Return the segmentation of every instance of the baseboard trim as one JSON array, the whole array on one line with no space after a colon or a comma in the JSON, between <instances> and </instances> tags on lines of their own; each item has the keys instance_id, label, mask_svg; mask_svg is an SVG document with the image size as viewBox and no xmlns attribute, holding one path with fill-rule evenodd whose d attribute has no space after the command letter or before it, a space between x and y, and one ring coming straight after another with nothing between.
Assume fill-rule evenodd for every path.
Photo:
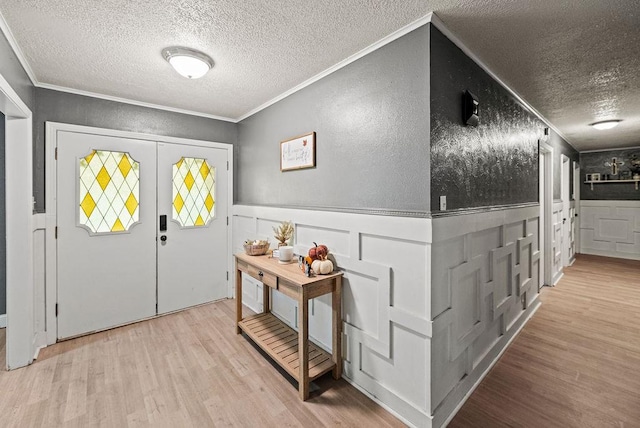
<instances>
[{"instance_id":1,"label":"baseboard trim","mask_svg":"<svg viewBox=\"0 0 640 428\"><path fill-rule=\"evenodd\" d=\"M395 417L403 423L409 427L416 428L418 427L412 423L399 414L387 405L379 400L373 395L349 378L344 375L341 378L377 404Z\"/></svg>"},{"instance_id":2,"label":"baseboard trim","mask_svg":"<svg viewBox=\"0 0 640 428\"><path fill-rule=\"evenodd\" d=\"M6 328L7 324L7 318L6 314L2 314L4 315L0 315L0 328Z\"/></svg>"},{"instance_id":3,"label":"baseboard trim","mask_svg":"<svg viewBox=\"0 0 640 428\"><path fill-rule=\"evenodd\" d=\"M446 419L442 425L442 427L446 427L453 419L458 412L484 379L490 371L495 365L513 342L520 332L541 306L541 302L537 298L534 302L534 306L529 313L524 318L514 332L500 351L489 364L462 399Z\"/></svg>"},{"instance_id":4,"label":"baseboard trim","mask_svg":"<svg viewBox=\"0 0 640 428\"><path fill-rule=\"evenodd\" d=\"M633 260L640 260L640 254L625 253L614 251L605 251L593 249L583 248L581 250L581 254L601 256L606 257L626 259Z\"/></svg>"}]
</instances>

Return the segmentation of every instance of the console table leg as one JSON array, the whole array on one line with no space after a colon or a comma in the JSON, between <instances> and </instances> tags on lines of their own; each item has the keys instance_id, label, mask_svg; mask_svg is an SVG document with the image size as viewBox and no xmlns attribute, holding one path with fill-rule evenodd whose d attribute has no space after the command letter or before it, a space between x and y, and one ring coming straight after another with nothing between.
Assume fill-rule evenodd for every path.
<instances>
[{"instance_id":1,"label":"console table leg","mask_svg":"<svg viewBox=\"0 0 640 428\"><path fill-rule=\"evenodd\" d=\"M236 270L235 299L236 297L236 333L241 335L241 328L239 327L239 323L242 319L242 273L240 270Z\"/></svg>"},{"instance_id":2,"label":"console table leg","mask_svg":"<svg viewBox=\"0 0 640 428\"><path fill-rule=\"evenodd\" d=\"M341 307L342 277L340 276L335 278L335 289L332 293L332 329L333 333L332 335L333 339L332 348L332 358L335 365L332 374L334 379L340 379L342 375L342 326Z\"/></svg>"},{"instance_id":3,"label":"console table leg","mask_svg":"<svg viewBox=\"0 0 640 428\"><path fill-rule=\"evenodd\" d=\"M298 311L298 352L300 364L299 367L299 396L303 401L308 399L309 395L309 371L308 338L308 301L304 287L300 293L300 298L298 302L299 306Z\"/></svg>"}]
</instances>

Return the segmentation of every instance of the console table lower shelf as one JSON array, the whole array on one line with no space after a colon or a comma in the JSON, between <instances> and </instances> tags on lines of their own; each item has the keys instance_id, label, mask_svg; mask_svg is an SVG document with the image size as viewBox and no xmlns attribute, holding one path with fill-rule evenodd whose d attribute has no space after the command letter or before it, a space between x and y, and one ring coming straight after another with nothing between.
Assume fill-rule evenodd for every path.
<instances>
[{"instance_id":1,"label":"console table lower shelf","mask_svg":"<svg viewBox=\"0 0 640 428\"><path fill-rule=\"evenodd\" d=\"M238 323L239 327L264 351L279 365L287 371L295 380L299 382L300 363L298 349L298 333L271 313L263 313L247 317ZM334 369L335 364L332 360L332 355L317 346L309 340L308 349L308 362L309 381L312 381Z\"/></svg>"}]
</instances>

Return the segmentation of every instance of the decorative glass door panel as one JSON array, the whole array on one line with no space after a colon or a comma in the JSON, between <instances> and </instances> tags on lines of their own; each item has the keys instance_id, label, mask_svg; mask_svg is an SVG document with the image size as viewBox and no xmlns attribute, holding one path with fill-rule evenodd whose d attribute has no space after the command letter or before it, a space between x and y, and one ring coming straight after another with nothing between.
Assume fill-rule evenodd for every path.
<instances>
[{"instance_id":1,"label":"decorative glass door panel","mask_svg":"<svg viewBox=\"0 0 640 428\"><path fill-rule=\"evenodd\" d=\"M206 147L158 143L158 216L166 216L173 221L159 222L158 230L158 313L164 313L226 297L228 293L227 284L227 179L227 150Z\"/></svg>"},{"instance_id":2,"label":"decorative glass door panel","mask_svg":"<svg viewBox=\"0 0 640 428\"><path fill-rule=\"evenodd\" d=\"M57 136L58 152L57 169L58 275L58 338L66 338L112 327L155 315L156 311L156 143L76 132L59 131Z\"/></svg>"}]
</instances>

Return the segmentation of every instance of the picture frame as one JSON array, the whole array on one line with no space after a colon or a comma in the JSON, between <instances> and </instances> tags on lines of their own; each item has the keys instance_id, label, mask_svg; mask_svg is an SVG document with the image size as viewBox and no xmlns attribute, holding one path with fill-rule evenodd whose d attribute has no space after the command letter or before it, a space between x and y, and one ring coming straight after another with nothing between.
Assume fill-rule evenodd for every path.
<instances>
[{"instance_id":1,"label":"picture frame","mask_svg":"<svg viewBox=\"0 0 640 428\"><path fill-rule=\"evenodd\" d=\"M601 181L601 174L599 173L592 173L591 176L591 181Z\"/></svg>"},{"instance_id":2,"label":"picture frame","mask_svg":"<svg viewBox=\"0 0 640 428\"><path fill-rule=\"evenodd\" d=\"M592 177L592 174L588 173L585 176L585 181L591 181Z\"/></svg>"},{"instance_id":3,"label":"picture frame","mask_svg":"<svg viewBox=\"0 0 640 428\"><path fill-rule=\"evenodd\" d=\"M316 167L316 132L311 132L306 134L282 141L280 144L280 168L281 172Z\"/></svg>"}]
</instances>

